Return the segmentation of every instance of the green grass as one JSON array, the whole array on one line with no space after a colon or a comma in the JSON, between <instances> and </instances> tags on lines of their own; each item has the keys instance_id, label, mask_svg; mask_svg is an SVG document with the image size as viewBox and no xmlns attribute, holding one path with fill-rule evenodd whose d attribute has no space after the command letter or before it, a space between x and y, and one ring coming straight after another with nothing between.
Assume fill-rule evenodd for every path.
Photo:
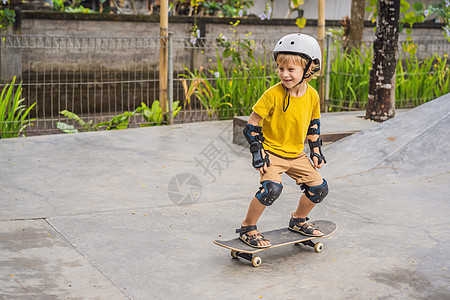
<instances>
[{"instance_id":1,"label":"green grass","mask_svg":"<svg viewBox=\"0 0 450 300\"><path fill-rule=\"evenodd\" d=\"M0 95L0 138L7 138L18 137L22 135L26 137L25 130L35 119L30 119L29 114L36 104L35 102L28 108L23 103L25 99L21 98L22 88L22 83L20 83L14 92L15 76L10 84L6 84Z\"/></svg>"},{"instance_id":2,"label":"green grass","mask_svg":"<svg viewBox=\"0 0 450 300\"><path fill-rule=\"evenodd\" d=\"M399 59L396 69L396 81L395 86L396 108L410 108L415 107L448 93L450 90L450 74L448 60L448 56L440 57L436 54L421 61L419 61L416 55L407 50L400 53ZM335 43L334 48L336 54L331 63L329 106L329 111L335 111L364 109L367 103L369 83L369 73L372 66L373 52L371 48L356 49L346 54L341 48L339 43Z\"/></svg>"},{"instance_id":3,"label":"green grass","mask_svg":"<svg viewBox=\"0 0 450 300\"><path fill-rule=\"evenodd\" d=\"M435 55L420 62L415 55L400 55L401 61L397 64L396 83L396 107L400 108L409 107L415 107L450 92L450 74L448 62L448 56L440 57Z\"/></svg>"},{"instance_id":4,"label":"green grass","mask_svg":"<svg viewBox=\"0 0 450 300\"><path fill-rule=\"evenodd\" d=\"M336 55L331 63L329 105L329 111L352 110L361 109L366 106L369 87L369 71L371 67L373 58L372 51L368 50L364 45L362 49L355 49L350 52L346 52L341 49L340 43L335 43L334 48Z\"/></svg>"}]
</instances>

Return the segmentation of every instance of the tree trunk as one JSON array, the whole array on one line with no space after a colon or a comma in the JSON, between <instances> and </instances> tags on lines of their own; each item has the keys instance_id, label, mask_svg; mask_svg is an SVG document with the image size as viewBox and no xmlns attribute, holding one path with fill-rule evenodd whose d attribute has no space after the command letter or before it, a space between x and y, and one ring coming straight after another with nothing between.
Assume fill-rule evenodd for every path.
<instances>
[{"instance_id":1,"label":"tree trunk","mask_svg":"<svg viewBox=\"0 0 450 300\"><path fill-rule=\"evenodd\" d=\"M351 7L351 15L350 26L348 34L348 42L349 48L359 48L363 38L364 24L365 4L365 0L352 0Z\"/></svg>"},{"instance_id":2,"label":"tree trunk","mask_svg":"<svg viewBox=\"0 0 450 300\"><path fill-rule=\"evenodd\" d=\"M400 0L378 0L378 17L376 31L376 39L373 46L374 56L371 70L370 71L368 101L366 111L366 119L370 119L378 122L382 122L395 116L395 93L394 84L395 80L396 58L396 53L398 45L399 27Z\"/></svg>"}]
</instances>

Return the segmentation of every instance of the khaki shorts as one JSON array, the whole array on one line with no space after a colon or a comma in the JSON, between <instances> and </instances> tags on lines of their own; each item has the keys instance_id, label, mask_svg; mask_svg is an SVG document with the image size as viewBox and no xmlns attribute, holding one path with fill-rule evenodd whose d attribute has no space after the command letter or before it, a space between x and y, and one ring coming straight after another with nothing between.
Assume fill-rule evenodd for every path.
<instances>
[{"instance_id":1,"label":"khaki shorts","mask_svg":"<svg viewBox=\"0 0 450 300\"><path fill-rule=\"evenodd\" d=\"M298 157L294 158L289 158L281 157L272 153L267 151L270 161L272 165L269 167L267 172L261 175L261 183L268 180L282 183L281 182L281 174L285 173L292 178L296 180L296 184L300 185L304 183L307 184L314 181L321 181L322 177L318 171L314 168L306 154L307 153L302 152Z\"/></svg>"}]
</instances>

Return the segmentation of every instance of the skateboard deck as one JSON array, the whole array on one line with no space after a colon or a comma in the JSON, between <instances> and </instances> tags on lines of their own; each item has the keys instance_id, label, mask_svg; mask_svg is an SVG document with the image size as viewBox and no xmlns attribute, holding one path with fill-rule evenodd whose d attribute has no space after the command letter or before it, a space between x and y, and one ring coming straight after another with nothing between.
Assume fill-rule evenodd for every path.
<instances>
[{"instance_id":1,"label":"skateboard deck","mask_svg":"<svg viewBox=\"0 0 450 300\"><path fill-rule=\"evenodd\" d=\"M323 244L319 242L315 243L314 240L328 237L335 233L338 227L335 223L325 220L319 220L315 221L309 221L310 224L315 222L315 225L324 235L320 237L308 236L292 231L287 228L273 230L260 233L271 242L271 246L266 248L255 248L246 244L238 238L223 241L221 240L214 240L215 244L231 250L231 257L236 258L240 257L252 262L253 266L257 267L262 264L262 259L257 256L253 256L253 254L267 250L283 246L294 244L298 245L300 243L314 248L316 252L321 253L324 247Z\"/></svg>"}]
</instances>

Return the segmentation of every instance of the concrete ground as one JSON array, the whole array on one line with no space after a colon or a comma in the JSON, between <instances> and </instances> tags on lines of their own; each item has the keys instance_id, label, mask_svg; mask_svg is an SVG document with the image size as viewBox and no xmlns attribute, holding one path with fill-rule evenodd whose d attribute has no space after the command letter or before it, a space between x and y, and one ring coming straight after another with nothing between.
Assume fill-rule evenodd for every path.
<instances>
[{"instance_id":1,"label":"concrete ground","mask_svg":"<svg viewBox=\"0 0 450 300\"><path fill-rule=\"evenodd\" d=\"M103 132L0 140L0 299L334 299L448 299L450 292L449 184L450 180L450 93L443 97L401 114L392 120L379 124L357 118L357 114L323 114L322 132L343 131L348 123L362 131L323 148L328 163L321 172L329 182L330 192L327 198L312 211L310 218L332 220L340 226L336 234L324 240L325 250L319 254L307 246L288 246L265 251L260 255L264 262L256 269L247 261L231 258L229 251L213 244L212 240L232 238L245 215L249 201L259 187L259 175L251 167L248 149L232 143L232 121L226 121ZM258 225L262 231L287 226L290 212L296 207L301 190L287 177L283 177L285 187L282 195L272 207L266 209Z\"/></svg>"}]
</instances>

